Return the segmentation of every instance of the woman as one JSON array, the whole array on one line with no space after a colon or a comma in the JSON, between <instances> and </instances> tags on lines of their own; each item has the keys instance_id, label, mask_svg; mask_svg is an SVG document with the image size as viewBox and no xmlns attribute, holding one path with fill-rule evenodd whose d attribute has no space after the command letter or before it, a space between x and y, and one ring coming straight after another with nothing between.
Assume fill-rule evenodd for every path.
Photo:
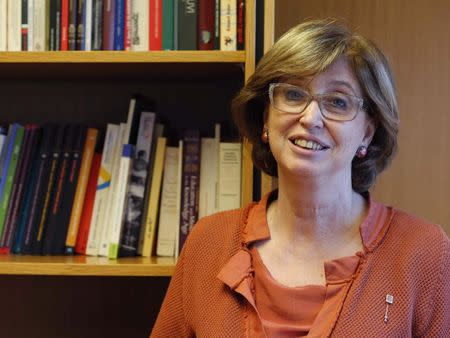
<instances>
[{"instance_id":1,"label":"woman","mask_svg":"<svg viewBox=\"0 0 450 338\"><path fill-rule=\"evenodd\" d=\"M397 146L398 110L393 79L386 59L373 43L331 20L305 22L287 32L262 59L254 74L233 102L233 113L240 131L252 143L254 164L268 174L278 177L279 188L256 203L239 210L220 213L200 220L186 243L152 334L158 337L450 337L450 241L440 228L395 209L383 206L370 198L368 190L393 157Z\"/></svg>"}]
</instances>

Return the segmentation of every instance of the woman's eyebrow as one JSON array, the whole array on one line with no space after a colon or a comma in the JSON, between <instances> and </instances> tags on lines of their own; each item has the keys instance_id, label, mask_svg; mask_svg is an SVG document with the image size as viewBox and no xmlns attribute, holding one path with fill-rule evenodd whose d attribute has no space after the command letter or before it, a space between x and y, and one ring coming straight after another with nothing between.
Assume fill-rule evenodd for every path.
<instances>
[{"instance_id":1,"label":"woman's eyebrow","mask_svg":"<svg viewBox=\"0 0 450 338\"><path fill-rule=\"evenodd\" d=\"M329 83L332 85L343 86L351 90L354 94L355 95L357 95L357 93L353 86L348 82L346 81L336 80L334 80Z\"/></svg>"}]
</instances>

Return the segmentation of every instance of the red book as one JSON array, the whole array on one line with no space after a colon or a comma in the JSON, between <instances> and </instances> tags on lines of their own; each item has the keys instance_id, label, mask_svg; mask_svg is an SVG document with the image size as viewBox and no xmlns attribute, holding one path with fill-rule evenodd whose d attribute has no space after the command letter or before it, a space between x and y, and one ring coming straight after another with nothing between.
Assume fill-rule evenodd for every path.
<instances>
[{"instance_id":1,"label":"red book","mask_svg":"<svg viewBox=\"0 0 450 338\"><path fill-rule=\"evenodd\" d=\"M89 178L87 185L83 210L81 214L80 222L75 248L75 252L81 254L85 254L88 239L89 231L95 198L97 185L97 181L100 169L102 154L96 152L93 156Z\"/></svg>"},{"instance_id":2,"label":"red book","mask_svg":"<svg viewBox=\"0 0 450 338\"><path fill-rule=\"evenodd\" d=\"M162 50L162 0L150 0L149 13L149 50Z\"/></svg>"},{"instance_id":3,"label":"red book","mask_svg":"<svg viewBox=\"0 0 450 338\"><path fill-rule=\"evenodd\" d=\"M131 48L131 31L132 31L131 27L132 23L131 16L131 1L133 0L125 0L125 4L124 7L125 11L124 38L124 50L130 50Z\"/></svg>"},{"instance_id":4,"label":"red book","mask_svg":"<svg viewBox=\"0 0 450 338\"><path fill-rule=\"evenodd\" d=\"M245 0L237 0L237 35L236 39L237 43L237 50L244 50L245 48Z\"/></svg>"},{"instance_id":5,"label":"red book","mask_svg":"<svg viewBox=\"0 0 450 338\"><path fill-rule=\"evenodd\" d=\"M198 0L198 30L197 32L198 36L197 40L198 46L197 45L198 50L214 50L214 40L215 18L215 0Z\"/></svg>"},{"instance_id":6,"label":"red book","mask_svg":"<svg viewBox=\"0 0 450 338\"><path fill-rule=\"evenodd\" d=\"M68 37L69 15L69 1L71 0L62 0L61 3L61 35L60 39L61 43L60 48L61 51L67 51L68 49Z\"/></svg>"}]
</instances>

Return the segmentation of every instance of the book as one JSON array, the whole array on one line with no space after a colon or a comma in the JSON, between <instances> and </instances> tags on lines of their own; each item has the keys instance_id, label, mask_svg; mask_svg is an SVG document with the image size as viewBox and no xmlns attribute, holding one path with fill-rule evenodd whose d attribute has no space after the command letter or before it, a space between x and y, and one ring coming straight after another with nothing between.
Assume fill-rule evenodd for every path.
<instances>
[{"instance_id":1,"label":"book","mask_svg":"<svg viewBox=\"0 0 450 338\"><path fill-rule=\"evenodd\" d=\"M198 35L197 40L198 44L197 49L200 50L210 50L214 49L214 41L215 19L215 0L198 0Z\"/></svg>"},{"instance_id":2,"label":"book","mask_svg":"<svg viewBox=\"0 0 450 338\"><path fill-rule=\"evenodd\" d=\"M108 199L112 188L111 183L112 174L114 163L114 158L115 148L119 138L119 126L114 124L108 124L106 131L100 168L96 187L96 191L94 204L91 219L86 250L86 254L97 256L105 224L104 220L106 212Z\"/></svg>"},{"instance_id":3,"label":"book","mask_svg":"<svg viewBox=\"0 0 450 338\"><path fill-rule=\"evenodd\" d=\"M7 177L11 159L14 148L14 144L16 136L18 130L21 126L15 123L9 126L8 131L7 137L5 143L4 149L2 152L0 160L1 169L0 182L0 199L3 198L5 185ZM1 237L1 230L0 235Z\"/></svg>"},{"instance_id":4,"label":"book","mask_svg":"<svg viewBox=\"0 0 450 338\"><path fill-rule=\"evenodd\" d=\"M57 18L57 2L60 3L60 1L58 0L49 0L49 50L52 51L59 50L59 44L57 49L56 43Z\"/></svg>"},{"instance_id":5,"label":"book","mask_svg":"<svg viewBox=\"0 0 450 338\"><path fill-rule=\"evenodd\" d=\"M5 127L1 126L0 127L0 158L1 156L2 150L5 143L7 133L7 129ZM1 169L0 170L0 176L1 174ZM0 166L1 167L1 163Z\"/></svg>"},{"instance_id":6,"label":"book","mask_svg":"<svg viewBox=\"0 0 450 338\"><path fill-rule=\"evenodd\" d=\"M123 231L121 237L120 248L119 252L120 256L135 256L137 253L141 224L142 216L144 209L144 204L145 190L152 146L154 128L155 124L156 114L151 112L142 112L140 118L139 128L134 158L131 173L131 177L129 187L129 192L127 198L127 206L124 219L124 223L122 226Z\"/></svg>"},{"instance_id":7,"label":"book","mask_svg":"<svg viewBox=\"0 0 450 338\"><path fill-rule=\"evenodd\" d=\"M8 36L7 45L7 51L21 51L22 44L21 41L21 31L22 11L21 7L22 7L22 0L8 0L7 11L7 20L8 24L7 29L7 38Z\"/></svg>"},{"instance_id":8,"label":"book","mask_svg":"<svg viewBox=\"0 0 450 338\"><path fill-rule=\"evenodd\" d=\"M113 217L110 218L111 224L111 230L109 238L108 257L110 259L114 259L118 258L120 238L122 231L122 226L125 215L126 202L127 198L129 182L131 174L132 159L134 155L135 146L130 144L125 144L122 151L117 180L117 192L114 196L112 212Z\"/></svg>"},{"instance_id":9,"label":"book","mask_svg":"<svg viewBox=\"0 0 450 338\"><path fill-rule=\"evenodd\" d=\"M125 17L124 30L124 50L129 51L131 48L131 43L132 23L132 0L125 0L124 11L125 9L124 19Z\"/></svg>"},{"instance_id":10,"label":"book","mask_svg":"<svg viewBox=\"0 0 450 338\"><path fill-rule=\"evenodd\" d=\"M8 38L7 23L7 1L9 0L0 0L0 51L7 51L7 42Z\"/></svg>"},{"instance_id":11,"label":"book","mask_svg":"<svg viewBox=\"0 0 450 338\"><path fill-rule=\"evenodd\" d=\"M199 198L199 218L212 214L218 211L218 189L219 167L220 125L216 123L215 138L202 138L201 141L200 183Z\"/></svg>"},{"instance_id":12,"label":"book","mask_svg":"<svg viewBox=\"0 0 450 338\"><path fill-rule=\"evenodd\" d=\"M4 240L4 227L13 184L14 178L15 176L24 135L24 127L18 124L13 124L13 132L12 136L9 141L8 148L8 154L5 162L5 166L2 175L2 189L0 195L0 233L1 237L0 246Z\"/></svg>"},{"instance_id":13,"label":"book","mask_svg":"<svg viewBox=\"0 0 450 338\"><path fill-rule=\"evenodd\" d=\"M180 190L179 171L178 167L181 166L178 147L167 147L164 162L164 170L162 186L158 229L157 244L157 248L156 252L158 256L175 256L175 241L179 230L180 214L179 204L181 189Z\"/></svg>"},{"instance_id":14,"label":"book","mask_svg":"<svg viewBox=\"0 0 450 338\"><path fill-rule=\"evenodd\" d=\"M219 193L218 202L219 211L229 210L239 208L241 203L241 166L242 148L241 143L220 142L219 161Z\"/></svg>"},{"instance_id":15,"label":"book","mask_svg":"<svg viewBox=\"0 0 450 338\"><path fill-rule=\"evenodd\" d=\"M16 225L15 221L17 216L18 203L21 201L21 190L19 186L23 187L23 182L28 171L27 165L31 148L30 141L31 143L31 125L26 125L24 128L24 133L20 153L17 160L17 166L15 175L12 184L10 195L10 200L8 205L4 222L4 228L2 236L0 236L0 249L3 254L8 254L12 238L12 234L14 233Z\"/></svg>"},{"instance_id":16,"label":"book","mask_svg":"<svg viewBox=\"0 0 450 338\"><path fill-rule=\"evenodd\" d=\"M38 145L40 131L38 125L30 124L25 127L25 134L21 153L18 164L19 168L19 172L13 184L13 192L10 203L5 228L6 233L4 241L1 244L5 253L9 253L13 246L16 240L15 237L19 236L19 231L23 236L24 228L24 222L20 228L20 210L25 210L25 191L31 178L31 173L32 161Z\"/></svg>"},{"instance_id":17,"label":"book","mask_svg":"<svg viewBox=\"0 0 450 338\"><path fill-rule=\"evenodd\" d=\"M148 236L147 227L148 223L147 222L148 217L152 217L149 214L150 210L149 210L151 194L153 183L154 171L156 159L156 152L157 142L158 138L163 137L164 129L164 125L160 123L156 123L154 128L152 146L150 158L150 162L147 177L145 192L144 206L143 215L141 219L141 229L139 237L138 254L140 255L144 255L143 252L144 242L146 238L146 232ZM156 186L159 182L155 182Z\"/></svg>"},{"instance_id":18,"label":"book","mask_svg":"<svg viewBox=\"0 0 450 338\"><path fill-rule=\"evenodd\" d=\"M162 0L150 0L150 4L149 27L150 27L149 32L149 50L162 50L162 11L163 9Z\"/></svg>"},{"instance_id":19,"label":"book","mask_svg":"<svg viewBox=\"0 0 450 338\"><path fill-rule=\"evenodd\" d=\"M102 42L103 50L114 50L115 16L115 10L116 0L104 0L103 11L103 17L102 38Z\"/></svg>"},{"instance_id":20,"label":"book","mask_svg":"<svg viewBox=\"0 0 450 338\"><path fill-rule=\"evenodd\" d=\"M37 156L33 164L32 179L28 188L30 196L29 197L29 206L21 216L20 223L24 222L25 231L24 231L23 240L17 244L20 249L16 250L26 253L32 253L33 246L36 238L43 206L44 199L42 197L45 193L50 175L51 155L51 145L55 138L57 138L57 126L53 124L45 124L42 128L42 135Z\"/></svg>"},{"instance_id":21,"label":"book","mask_svg":"<svg viewBox=\"0 0 450 338\"><path fill-rule=\"evenodd\" d=\"M177 37L178 41L177 45L179 50L197 50L197 22L198 8L197 0L175 0L179 4L176 8L177 12L177 21L178 32Z\"/></svg>"},{"instance_id":22,"label":"book","mask_svg":"<svg viewBox=\"0 0 450 338\"><path fill-rule=\"evenodd\" d=\"M57 125L55 129L54 134L50 141L50 160L46 183L39 197L39 203L37 207L40 209L40 215L37 220L37 229L36 236L33 240L31 252L34 254L42 254L42 250L44 242L44 236L47 231L47 224L48 216L51 210L51 203L57 182L56 179L61 160L61 155L63 143L65 127L61 125Z\"/></svg>"},{"instance_id":23,"label":"book","mask_svg":"<svg viewBox=\"0 0 450 338\"><path fill-rule=\"evenodd\" d=\"M69 33L69 1L71 0L61 0L61 15L60 36L60 50L63 51L67 51L69 47L68 45Z\"/></svg>"},{"instance_id":24,"label":"book","mask_svg":"<svg viewBox=\"0 0 450 338\"><path fill-rule=\"evenodd\" d=\"M76 16L76 20L75 49L78 50L84 50L83 42L85 39L86 14L86 0L77 0Z\"/></svg>"},{"instance_id":25,"label":"book","mask_svg":"<svg viewBox=\"0 0 450 338\"><path fill-rule=\"evenodd\" d=\"M85 255L89 236L90 225L91 223L93 212L96 194L97 182L99 175L101 164L102 156L100 152L95 152L92 159L91 169L89 175L88 183L87 184L85 198L82 211L80 218L79 227L76 240L75 248L75 252L79 254Z\"/></svg>"},{"instance_id":26,"label":"book","mask_svg":"<svg viewBox=\"0 0 450 338\"><path fill-rule=\"evenodd\" d=\"M237 47L236 42L236 27L237 17L236 13L237 5L237 0L221 0L220 4L221 8L220 13L220 50L225 51L235 51Z\"/></svg>"},{"instance_id":27,"label":"book","mask_svg":"<svg viewBox=\"0 0 450 338\"><path fill-rule=\"evenodd\" d=\"M114 23L114 50L124 50L124 40L125 18L125 0L115 0Z\"/></svg>"},{"instance_id":28,"label":"book","mask_svg":"<svg viewBox=\"0 0 450 338\"><path fill-rule=\"evenodd\" d=\"M174 50L174 0L164 0L162 3L162 50Z\"/></svg>"},{"instance_id":29,"label":"book","mask_svg":"<svg viewBox=\"0 0 450 338\"><path fill-rule=\"evenodd\" d=\"M92 34L91 49L96 51L98 50L102 50L102 36L103 14L103 0L93 0L92 11L93 11L92 18Z\"/></svg>"},{"instance_id":30,"label":"book","mask_svg":"<svg viewBox=\"0 0 450 338\"><path fill-rule=\"evenodd\" d=\"M179 244L179 249L181 249L188 235L197 221L198 217L199 188L200 162L200 136L198 130L186 130L183 135L183 151L182 166L181 189L180 231Z\"/></svg>"},{"instance_id":31,"label":"book","mask_svg":"<svg viewBox=\"0 0 450 338\"><path fill-rule=\"evenodd\" d=\"M85 202L85 197L92 161L97 139L98 130L90 127L87 131L86 140L83 147L81 163L72 208L70 215L69 224L65 244L65 254L73 254L75 247L78 231L84 200Z\"/></svg>"},{"instance_id":32,"label":"book","mask_svg":"<svg viewBox=\"0 0 450 338\"><path fill-rule=\"evenodd\" d=\"M78 14L78 9L79 5L78 0L70 0L69 3L69 13L68 20L69 18L68 33L68 50L76 50L77 44L77 35L78 19L79 21Z\"/></svg>"},{"instance_id":33,"label":"book","mask_svg":"<svg viewBox=\"0 0 450 338\"><path fill-rule=\"evenodd\" d=\"M28 49L28 0L20 0L22 1L21 10L21 50L23 51L27 51Z\"/></svg>"},{"instance_id":34,"label":"book","mask_svg":"<svg viewBox=\"0 0 450 338\"><path fill-rule=\"evenodd\" d=\"M214 13L215 11L214 20L214 32L213 49L216 50L220 50L220 0L214 0Z\"/></svg>"},{"instance_id":35,"label":"book","mask_svg":"<svg viewBox=\"0 0 450 338\"><path fill-rule=\"evenodd\" d=\"M176 228L175 241L175 251L174 256L176 259L181 251L180 242L180 218L179 216L181 212L182 181L183 171L182 165L183 159L183 149L184 147L183 140L179 140L178 147L178 179L177 202L177 208L179 212L178 215L178 220L176 224L177 230Z\"/></svg>"},{"instance_id":36,"label":"book","mask_svg":"<svg viewBox=\"0 0 450 338\"><path fill-rule=\"evenodd\" d=\"M148 201L148 208L146 216L144 220L145 226L144 225L140 235L141 239L140 244L140 252L142 256L149 257L153 255L157 229L158 209L159 211L162 176L164 165L164 161L166 149L166 144L167 140L163 137L159 137L157 141L154 164L154 168L152 174L152 180Z\"/></svg>"},{"instance_id":37,"label":"book","mask_svg":"<svg viewBox=\"0 0 450 338\"><path fill-rule=\"evenodd\" d=\"M132 13L131 18L132 22L131 43L131 50L136 51L149 51L149 0L132 0L132 8L131 6Z\"/></svg>"},{"instance_id":38,"label":"book","mask_svg":"<svg viewBox=\"0 0 450 338\"><path fill-rule=\"evenodd\" d=\"M245 50L245 0L237 0L237 21L236 42L236 49L239 50Z\"/></svg>"},{"instance_id":39,"label":"book","mask_svg":"<svg viewBox=\"0 0 450 338\"><path fill-rule=\"evenodd\" d=\"M84 19L84 26L85 32L82 41L82 50L88 51L92 50L92 43L93 21L93 0L85 0Z\"/></svg>"}]
</instances>

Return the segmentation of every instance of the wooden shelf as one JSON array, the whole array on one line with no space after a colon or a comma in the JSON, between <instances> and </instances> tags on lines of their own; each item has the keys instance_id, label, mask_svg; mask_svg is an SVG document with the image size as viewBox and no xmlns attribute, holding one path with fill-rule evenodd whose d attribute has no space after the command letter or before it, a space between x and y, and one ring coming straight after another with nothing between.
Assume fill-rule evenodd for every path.
<instances>
[{"instance_id":1,"label":"wooden shelf","mask_svg":"<svg viewBox=\"0 0 450 338\"><path fill-rule=\"evenodd\" d=\"M0 63L245 63L245 51L158 51L140 52L118 51L56 51L51 52L0 52Z\"/></svg>"},{"instance_id":2,"label":"wooden shelf","mask_svg":"<svg viewBox=\"0 0 450 338\"><path fill-rule=\"evenodd\" d=\"M174 258L166 257L153 257L149 258L137 257L121 258L117 260L110 260L105 257L75 256L34 256L6 255L0 257L0 275L51 275L74 276L171 276L174 272L176 261Z\"/></svg>"}]
</instances>

